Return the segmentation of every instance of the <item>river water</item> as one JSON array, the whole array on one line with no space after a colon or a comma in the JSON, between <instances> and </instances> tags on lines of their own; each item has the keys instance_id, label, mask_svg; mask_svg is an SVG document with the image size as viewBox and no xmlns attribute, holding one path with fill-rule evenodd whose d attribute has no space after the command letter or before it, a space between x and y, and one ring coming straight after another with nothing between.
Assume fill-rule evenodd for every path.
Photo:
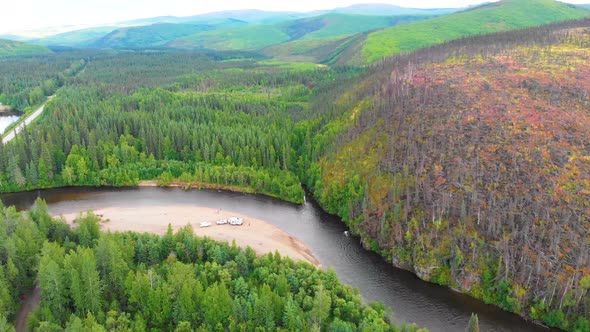
<instances>
[{"instance_id":1,"label":"river water","mask_svg":"<svg viewBox=\"0 0 590 332\"><path fill-rule=\"evenodd\" d=\"M172 205L194 205L235 212L270 222L306 243L324 267L332 267L343 282L359 289L364 299L370 301L381 301L392 308L396 321L414 322L434 332L464 331L472 312L478 313L481 331L503 331L545 332L550 330L527 322L518 317L446 288L422 281L409 272L395 268L377 255L362 248L358 238L345 235L346 226L336 217L325 213L310 199L302 207L259 195L248 195L228 192L151 188L104 189L80 188L63 188L0 196L6 205L15 205L20 209L27 209L39 195L46 200L51 213L62 214L109 207L133 207L137 208Z\"/></svg>"},{"instance_id":2,"label":"river water","mask_svg":"<svg viewBox=\"0 0 590 332\"><path fill-rule=\"evenodd\" d=\"M6 116L0 116L0 134L4 133L5 129L11 124L16 121L19 117L20 116L14 115L10 115Z\"/></svg>"}]
</instances>

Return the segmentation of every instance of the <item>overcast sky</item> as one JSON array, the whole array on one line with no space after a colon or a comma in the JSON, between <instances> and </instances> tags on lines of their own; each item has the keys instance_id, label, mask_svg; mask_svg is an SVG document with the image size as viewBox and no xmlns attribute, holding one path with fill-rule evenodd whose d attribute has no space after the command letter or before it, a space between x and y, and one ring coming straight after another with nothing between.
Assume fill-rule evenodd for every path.
<instances>
[{"instance_id":1,"label":"overcast sky","mask_svg":"<svg viewBox=\"0 0 590 332\"><path fill-rule=\"evenodd\" d=\"M478 0L349 0L299 0L295 1L285 0L4 0L2 15L0 22L0 34L46 27L70 25L92 25L123 21L133 19L167 15L180 16L187 16L216 11L239 9L257 9L277 11L308 11L346 6L358 3L388 3L406 7L423 8L461 7L486 2ZM571 3L590 3L590 0L565 0Z\"/></svg>"}]
</instances>

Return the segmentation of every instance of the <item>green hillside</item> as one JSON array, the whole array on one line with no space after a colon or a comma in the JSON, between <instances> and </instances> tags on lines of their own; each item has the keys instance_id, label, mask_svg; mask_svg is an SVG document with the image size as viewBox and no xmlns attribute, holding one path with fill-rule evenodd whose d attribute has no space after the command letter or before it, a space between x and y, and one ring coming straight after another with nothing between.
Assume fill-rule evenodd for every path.
<instances>
[{"instance_id":1,"label":"green hillside","mask_svg":"<svg viewBox=\"0 0 590 332\"><path fill-rule=\"evenodd\" d=\"M393 54L411 51L463 37L542 25L555 22L581 18L590 15L590 12L582 8L552 0L505 0L425 21L401 25L385 29L369 34L358 52L352 58L345 61L358 64L365 63L370 63Z\"/></svg>"},{"instance_id":2,"label":"green hillside","mask_svg":"<svg viewBox=\"0 0 590 332\"><path fill-rule=\"evenodd\" d=\"M294 31L304 36L299 39L278 45L274 45L263 50L264 54L280 60L289 61L323 63L330 63L351 45L356 43L363 38L359 33L378 29L387 26L391 26L429 18L433 16L416 15L398 16L374 16L331 14L318 17L299 20L285 25L289 31ZM304 31L310 27L320 27L319 29L308 33Z\"/></svg>"},{"instance_id":3,"label":"green hillside","mask_svg":"<svg viewBox=\"0 0 590 332\"><path fill-rule=\"evenodd\" d=\"M173 47L192 48L203 48L217 50L251 50L263 48L268 46L285 42L290 40L290 36L275 25L261 25L241 28L235 28L216 30L199 33L172 41L167 45Z\"/></svg>"},{"instance_id":4,"label":"green hillside","mask_svg":"<svg viewBox=\"0 0 590 332\"><path fill-rule=\"evenodd\" d=\"M134 27L118 29L110 33L92 44L93 47L102 48L140 48L161 46L174 39L192 34L209 30L214 27L207 25L177 24L163 23L161 24L156 24L140 27Z\"/></svg>"},{"instance_id":5,"label":"green hillside","mask_svg":"<svg viewBox=\"0 0 590 332\"><path fill-rule=\"evenodd\" d=\"M397 16L380 16L358 15L334 14L330 14L317 17L303 19L292 22L285 23L284 26L287 30L292 30L299 31L307 29L310 27L318 27L318 29L304 35L301 39L321 39L346 36L399 24L421 20L434 17L432 16L417 15Z\"/></svg>"},{"instance_id":6,"label":"green hillside","mask_svg":"<svg viewBox=\"0 0 590 332\"><path fill-rule=\"evenodd\" d=\"M47 47L21 42L9 40L0 39L0 57L21 56L43 54L52 53Z\"/></svg>"},{"instance_id":7,"label":"green hillside","mask_svg":"<svg viewBox=\"0 0 590 332\"><path fill-rule=\"evenodd\" d=\"M243 28L224 29L199 33L173 41L168 45L173 47L204 48L218 50L255 50L273 46L284 43L302 40L311 40L341 38L363 32L403 23L430 18L431 16L412 15L406 16L376 16L360 15L328 14L320 16L267 25L260 25ZM300 44L306 47L318 47L318 42ZM326 40L326 45L331 45L332 40Z\"/></svg>"},{"instance_id":8,"label":"green hillside","mask_svg":"<svg viewBox=\"0 0 590 332\"><path fill-rule=\"evenodd\" d=\"M362 33L350 36L321 39L303 39L272 46L262 50L262 53L275 59L283 61L331 64L336 61L343 52L348 51L348 47L358 43L363 37Z\"/></svg>"},{"instance_id":9,"label":"green hillside","mask_svg":"<svg viewBox=\"0 0 590 332\"><path fill-rule=\"evenodd\" d=\"M110 33L118 28L115 27L97 27L95 28L91 28L67 32L59 34L36 40L35 39L35 43L46 45L51 45L70 46L74 47L79 46L86 46Z\"/></svg>"},{"instance_id":10,"label":"green hillside","mask_svg":"<svg viewBox=\"0 0 590 332\"><path fill-rule=\"evenodd\" d=\"M334 38L315 40L298 40L277 45L274 45L263 50L262 53L268 56L282 61L303 62L320 63L337 49L349 39L353 37L345 37L343 38Z\"/></svg>"}]
</instances>

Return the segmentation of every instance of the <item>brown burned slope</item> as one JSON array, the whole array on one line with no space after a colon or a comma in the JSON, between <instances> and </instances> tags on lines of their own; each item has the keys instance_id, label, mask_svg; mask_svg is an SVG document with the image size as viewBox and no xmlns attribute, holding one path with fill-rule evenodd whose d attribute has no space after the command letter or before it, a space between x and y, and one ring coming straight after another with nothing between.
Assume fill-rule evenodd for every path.
<instances>
[{"instance_id":1,"label":"brown burned slope","mask_svg":"<svg viewBox=\"0 0 590 332\"><path fill-rule=\"evenodd\" d=\"M373 75L360 85L366 91L375 91L358 96L344 115L354 122L334 147L311 168L310 181L321 204L329 211L341 215L367 246L379 252L395 265L414 270L421 278L450 286L511 311L572 331L589 329L590 279L590 20L458 41L381 63Z\"/></svg>"}]
</instances>

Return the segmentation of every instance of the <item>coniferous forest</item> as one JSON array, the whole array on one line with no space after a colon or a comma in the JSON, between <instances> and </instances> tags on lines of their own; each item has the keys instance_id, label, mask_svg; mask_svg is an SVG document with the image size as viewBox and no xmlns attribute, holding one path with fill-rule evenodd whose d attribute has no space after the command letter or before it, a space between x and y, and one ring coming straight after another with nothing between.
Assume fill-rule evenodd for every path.
<instances>
[{"instance_id":1,"label":"coniferous forest","mask_svg":"<svg viewBox=\"0 0 590 332\"><path fill-rule=\"evenodd\" d=\"M298 150L302 141L311 139L309 128L300 121L310 115L308 104L312 95L327 89L336 77L355 77L359 69L333 69L313 67L294 68L275 65L261 66L250 60L233 62L229 65L200 54L162 52L133 54L101 55L76 61L85 64L84 71L69 79L69 84L60 89L58 97L47 105L47 112L40 121L42 125L21 135L16 142L0 148L0 190L7 192L66 185L134 185L143 180L159 179L163 185L177 179L188 184L216 185L222 188L237 187L282 198L287 201L303 202L303 190L296 174L302 162Z\"/></svg>"},{"instance_id":2,"label":"coniferous forest","mask_svg":"<svg viewBox=\"0 0 590 332\"><path fill-rule=\"evenodd\" d=\"M0 101L28 111L55 93L42 116L9 144L0 145L0 193L66 186L134 186L144 181L259 193L302 204L306 188L326 211L341 217L363 244L394 265L410 270L424 280L448 286L516 314L568 331L590 331L590 153L588 141L590 134L590 19L535 28L461 39L386 59L366 67L333 66L266 61L241 52L197 52L162 50L61 51L51 55L34 56L22 61L0 59L1 66L13 74L0 80ZM195 237L189 228L166 236L100 233L95 216L83 217L73 229L49 217L42 201L23 214L2 206L0 217L0 326L8 330L19 304L19 297L38 284L43 291L42 304L29 319L30 328L45 331L61 330L296 331L414 331L416 326L393 327L382 304L363 305L357 292L340 284L333 272L325 272L273 255L257 257L251 251Z\"/></svg>"},{"instance_id":3,"label":"coniferous forest","mask_svg":"<svg viewBox=\"0 0 590 332\"><path fill-rule=\"evenodd\" d=\"M10 324L19 306L20 298L37 284L42 290L42 303L29 317L27 329L38 331L254 331L262 330L291 331L354 331L360 328L367 331L420 331L416 326L393 327L389 322L385 308L379 304L363 305L357 291L341 284L333 271L321 271L306 263L296 263L277 254L258 257L251 248L244 250L235 246L195 237L189 226L174 234L170 228L164 237L147 234L125 233L101 233L96 215L89 214L78 219L75 229L48 215L46 203L39 199L30 211L18 214L14 208L0 207L0 239L4 245L0 252L0 330L5 331L15 330Z\"/></svg>"}]
</instances>

